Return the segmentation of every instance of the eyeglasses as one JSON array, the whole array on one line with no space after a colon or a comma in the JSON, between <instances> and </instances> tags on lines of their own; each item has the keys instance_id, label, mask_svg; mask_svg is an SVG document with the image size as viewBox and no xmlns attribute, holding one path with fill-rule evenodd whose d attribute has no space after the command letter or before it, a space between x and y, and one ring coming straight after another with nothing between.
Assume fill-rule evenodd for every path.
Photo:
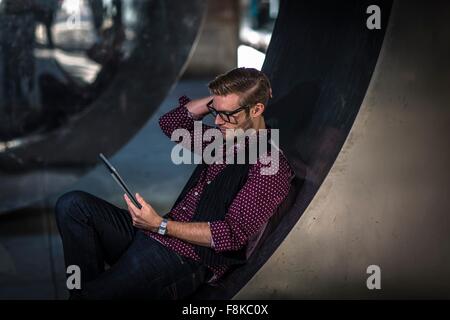
<instances>
[{"instance_id":1,"label":"eyeglasses","mask_svg":"<svg viewBox=\"0 0 450 320\"><path fill-rule=\"evenodd\" d=\"M252 106L251 105L243 106L242 106L235 110L231 111L219 111L217 110L212 106L213 100L210 100L206 105L211 115L215 118L216 118L218 114L222 120L229 123L237 124L237 123L236 119L232 116L243 110L248 109Z\"/></svg>"}]
</instances>

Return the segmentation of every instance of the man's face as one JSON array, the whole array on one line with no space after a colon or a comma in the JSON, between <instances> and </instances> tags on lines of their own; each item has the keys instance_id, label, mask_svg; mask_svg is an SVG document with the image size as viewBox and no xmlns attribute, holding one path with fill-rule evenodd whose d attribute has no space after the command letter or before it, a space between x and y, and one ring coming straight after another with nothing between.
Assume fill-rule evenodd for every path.
<instances>
[{"instance_id":1,"label":"man's face","mask_svg":"<svg viewBox=\"0 0 450 320\"><path fill-rule=\"evenodd\" d=\"M221 130L223 135L226 136L226 129L241 129L246 130L253 127L252 119L248 114L248 110L243 110L230 116L232 122L225 122L218 114L215 118L215 123L220 130ZM225 96L214 95L212 107L218 111L228 111L226 112L234 111L242 106L239 105L239 96L233 93Z\"/></svg>"}]
</instances>

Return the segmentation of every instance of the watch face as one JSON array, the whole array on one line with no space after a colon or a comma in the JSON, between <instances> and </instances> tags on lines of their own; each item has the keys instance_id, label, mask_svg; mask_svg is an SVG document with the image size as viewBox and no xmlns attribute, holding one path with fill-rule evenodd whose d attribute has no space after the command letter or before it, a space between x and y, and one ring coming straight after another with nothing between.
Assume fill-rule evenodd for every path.
<instances>
[{"instance_id":1,"label":"watch face","mask_svg":"<svg viewBox=\"0 0 450 320\"><path fill-rule=\"evenodd\" d=\"M167 228L166 230L168 220L167 219L163 219L163 220L160 225L158 231L159 234L164 235L166 234L167 230Z\"/></svg>"},{"instance_id":2,"label":"watch face","mask_svg":"<svg viewBox=\"0 0 450 320\"><path fill-rule=\"evenodd\" d=\"M158 230L158 233L161 235L165 235L166 231L166 227L161 225Z\"/></svg>"}]
</instances>

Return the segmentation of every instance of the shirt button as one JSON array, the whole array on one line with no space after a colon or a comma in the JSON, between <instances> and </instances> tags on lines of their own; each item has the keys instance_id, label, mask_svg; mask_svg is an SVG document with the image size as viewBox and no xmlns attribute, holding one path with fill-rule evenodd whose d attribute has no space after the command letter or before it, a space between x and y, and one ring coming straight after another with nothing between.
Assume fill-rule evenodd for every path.
<instances>
[{"instance_id":1,"label":"shirt button","mask_svg":"<svg viewBox=\"0 0 450 320\"><path fill-rule=\"evenodd\" d=\"M198 192L194 192L194 195L197 196L198 194Z\"/></svg>"},{"instance_id":2,"label":"shirt button","mask_svg":"<svg viewBox=\"0 0 450 320\"><path fill-rule=\"evenodd\" d=\"M181 208L184 210L186 210L186 207L184 206Z\"/></svg>"},{"instance_id":3,"label":"shirt button","mask_svg":"<svg viewBox=\"0 0 450 320\"><path fill-rule=\"evenodd\" d=\"M208 180L207 183L208 184L210 184L212 182Z\"/></svg>"}]
</instances>

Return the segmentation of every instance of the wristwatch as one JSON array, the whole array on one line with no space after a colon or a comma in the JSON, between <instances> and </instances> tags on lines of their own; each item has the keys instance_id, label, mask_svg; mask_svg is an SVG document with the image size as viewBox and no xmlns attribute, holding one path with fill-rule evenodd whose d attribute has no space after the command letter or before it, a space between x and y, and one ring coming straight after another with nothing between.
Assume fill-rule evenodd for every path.
<instances>
[{"instance_id":1,"label":"wristwatch","mask_svg":"<svg viewBox=\"0 0 450 320\"><path fill-rule=\"evenodd\" d=\"M167 232L167 227L168 219L164 218L163 219L160 225L158 230L158 234L163 235L165 235Z\"/></svg>"}]
</instances>

